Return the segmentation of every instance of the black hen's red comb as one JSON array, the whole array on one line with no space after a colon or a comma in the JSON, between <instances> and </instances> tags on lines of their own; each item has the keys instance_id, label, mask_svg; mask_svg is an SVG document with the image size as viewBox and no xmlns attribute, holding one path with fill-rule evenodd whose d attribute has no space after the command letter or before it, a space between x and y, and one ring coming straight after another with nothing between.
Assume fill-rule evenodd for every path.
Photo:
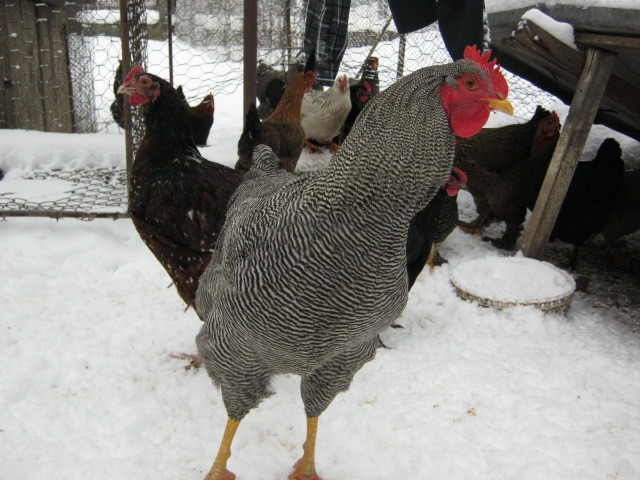
<instances>
[{"instance_id":1,"label":"black hen's red comb","mask_svg":"<svg viewBox=\"0 0 640 480\"><path fill-rule=\"evenodd\" d=\"M143 67L139 65L135 65L135 66L131 68L124 81L125 84L129 84L133 82L135 78L143 73L144 71Z\"/></svg>"},{"instance_id":2,"label":"black hen's red comb","mask_svg":"<svg viewBox=\"0 0 640 480\"><path fill-rule=\"evenodd\" d=\"M461 184L466 184L467 182L467 175L462 170L457 167L453 167L453 173L458 179Z\"/></svg>"}]
</instances>

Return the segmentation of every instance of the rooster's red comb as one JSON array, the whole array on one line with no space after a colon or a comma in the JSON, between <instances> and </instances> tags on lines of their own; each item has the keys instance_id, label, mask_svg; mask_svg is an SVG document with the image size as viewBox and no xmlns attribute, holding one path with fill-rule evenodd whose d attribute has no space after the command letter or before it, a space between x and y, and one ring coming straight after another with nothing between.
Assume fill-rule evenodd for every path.
<instances>
[{"instance_id":1,"label":"rooster's red comb","mask_svg":"<svg viewBox=\"0 0 640 480\"><path fill-rule=\"evenodd\" d=\"M493 88L496 93L500 93L505 99L508 94L508 86L506 81L497 62L497 58L490 61L490 58L492 51L490 50L483 54L481 52L475 45L471 46L467 46L464 51L464 59L474 62L486 71L490 78Z\"/></svg>"},{"instance_id":2,"label":"rooster's red comb","mask_svg":"<svg viewBox=\"0 0 640 480\"><path fill-rule=\"evenodd\" d=\"M456 167L453 167L453 174L458 177L459 183L464 184L468 183L467 182L467 175L460 169Z\"/></svg>"},{"instance_id":3,"label":"rooster's red comb","mask_svg":"<svg viewBox=\"0 0 640 480\"><path fill-rule=\"evenodd\" d=\"M131 68L124 81L125 84L129 84L132 83L135 78L136 77L143 73L144 71L143 67L139 65L135 65L135 66Z\"/></svg>"}]
</instances>

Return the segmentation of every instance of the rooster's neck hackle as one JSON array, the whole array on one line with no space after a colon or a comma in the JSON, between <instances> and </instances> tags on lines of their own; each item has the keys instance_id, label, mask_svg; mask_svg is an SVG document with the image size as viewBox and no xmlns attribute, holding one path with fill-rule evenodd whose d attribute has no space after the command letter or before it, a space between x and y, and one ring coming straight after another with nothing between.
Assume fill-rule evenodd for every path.
<instances>
[{"instance_id":1,"label":"rooster's neck hackle","mask_svg":"<svg viewBox=\"0 0 640 480\"><path fill-rule=\"evenodd\" d=\"M186 108L175 89L163 79L153 76L154 81L159 82L161 93L157 100L144 106L145 139L151 148L160 153L159 158L170 158L169 152L178 157L187 147L195 146L191 137L191 129Z\"/></svg>"}]
</instances>

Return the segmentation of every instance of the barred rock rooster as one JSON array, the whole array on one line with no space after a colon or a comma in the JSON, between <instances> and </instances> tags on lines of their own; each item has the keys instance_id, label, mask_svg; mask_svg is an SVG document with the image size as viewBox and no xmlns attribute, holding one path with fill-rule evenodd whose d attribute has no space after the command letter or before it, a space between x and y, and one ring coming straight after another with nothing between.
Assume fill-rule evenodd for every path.
<instances>
[{"instance_id":1,"label":"barred rock rooster","mask_svg":"<svg viewBox=\"0 0 640 480\"><path fill-rule=\"evenodd\" d=\"M196 302L198 311L205 322L195 342L209 374L218 385L229 417L220 449L206 480L228 480L236 477L226 469L233 438L243 417L271 393L269 385L271 376L288 372L302 376L301 392L307 418L307 435L302 454L289 480L317 479L314 457L318 418L340 391L347 390L355 373L376 354L380 335L403 311L407 298L406 243L410 220L431 201L451 173L454 150L454 135L473 136L485 124L492 108L512 113L507 84L496 62L469 46L465 59L451 64L426 67L403 78L373 99L365 108L344 145L325 169L300 177L278 168L278 157L264 144L255 148L253 164L230 203L227 220L209 266L201 277Z\"/></svg>"},{"instance_id":2,"label":"barred rock rooster","mask_svg":"<svg viewBox=\"0 0 640 480\"><path fill-rule=\"evenodd\" d=\"M333 86L324 91L313 90L306 92L303 98L301 109L301 122L306 138L306 144L310 151L323 151L316 143L328 145L332 152L336 152L339 147L334 140L340 133L342 127L351 109L351 103L348 77L343 75L336 78Z\"/></svg>"},{"instance_id":3,"label":"barred rock rooster","mask_svg":"<svg viewBox=\"0 0 640 480\"><path fill-rule=\"evenodd\" d=\"M483 227L495 220L505 221L506 229L501 239L490 240L499 248L508 249L514 248L526 216L528 200L533 196L535 202L559 137L560 123L557 114L538 106L536 112L528 122L495 128L484 128L474 137L457 139L454 163L468 175L467 189L473 196L478 216L473 222L461 222L461 229L471 233L481 233Z\"/></svg>"},{"instance_id":4,"label":"barred rock rooster","mask_svg":"<svg viewBox=\"0 0 640 480\"><path fill-rule=\"evenodd\" d=\"M242 179L242 173L203 158L193 142L188 114L177 91L166 81L135 66L127 75L117 92L128 97L131 106L141 106L146 129L132 166L129 187L131 218L141 238L169 274L181 297L188 306L195 307L195 295L199 279L209 261L225 219L228 201Z\"/></svg>"},{"instance_id":5,"label":"barred rock rooster","mask_svg":"<svg viewBox=\"0 0 640 480\"><path fill-rule=\"evenodd\" d=\"M459 169L454 167L449 179L443 184L429 204L412 219L409 228L407 244L407 261L408 285L410 289L427 263L432 271L435 266L447 262L438 254L437 245L445 240L458 224L458 215L457 196L459 189L466 187L467 175Z\"/></svg>"},{"instance_id":6,"label":"barred rock rooster","mask_svg":"<svg viewBox=\"0 0 640 480\"><path fill-rule=\"evenodd\" d=\"M309 72L296 74L287 85L283 96L271 115L261 122L254 103L252 103L247 114L244 128L238 143L238 160L235 167L241 170L248 170L251 165L251 156L256 145L265 144L271 147L281 161L281 167L291 172L294 171L305 143L305 133L301 125L301 105L303 96L312 86L316 78L314 71Z\"/></svg>"},{"instance_id":7,"label":"barred rock rooster","mask_svg":"<svg viewBox=\"0 0 640 480\"><path fill-rule=\"evenodd\" d=\"M176 90L178 94L182 99L183 103L187 110L192 133L192 138L197 146L206 146L208 137L214 121L215 104L214 97L212 93L207 94L200 103L194 106L190 106L183 92L182 86L178 86Z\"/></svg>"}]
</instances>

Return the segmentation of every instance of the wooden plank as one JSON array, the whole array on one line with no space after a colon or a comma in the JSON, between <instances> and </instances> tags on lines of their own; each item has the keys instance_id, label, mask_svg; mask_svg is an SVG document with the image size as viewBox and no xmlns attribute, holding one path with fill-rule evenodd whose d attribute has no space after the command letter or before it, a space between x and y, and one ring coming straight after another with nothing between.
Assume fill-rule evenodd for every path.
<instances>
[{"instance_id":1,"label":"wooden plank","mask_svg":"<svg viewBox=\"0 0 640 480\"><path fill-rule=\"evenodd\" d=\"M33 2L29 0L18 0L13 4L5 5L4 14L6 25L6 48L7 56L6 63L7 67L4 73L11 85L7 99L7 128L17 128L39 130L44 130L44 118L39 83L37 40L35 28L35 10Z\"/></svg>"},{"instance_id":2,"label":"wooden plank","mask_svg":"<svg viewBox=\"0 0 640 480\"><path fill-rule=\"evenodd\" d=\"M43 4L37 4L36 9L38 18L37 29L39 44L39 58L46 131L69 133L73 133L73 120L67 50L65 34L66 10L62 7L53 7Z\"/></svg>"},{"instance_id":3,"label":"wooden plank","mask_svg":"<svg viewBox=\"0 0 640 480\"><path fill-rule=\"evenodd\" d=\"M8 108L7 99L10 97L11 83L4 79L8 79L7 72L9 67L8 46L7 37L8 39L7 24L7 15L6 11L7 7L6 2L0 3L0 80L3 80L0 84L0 128L4 129L9 128L8 121Z\"/></svg>"},{"instance_id":4,"label":"wooden plank","mask_svg":"<svg viewBox=\"0 0 640 480\"><path fill-rule=\"evenodd\" d=\"M629 37L576 32L575 35L575 42L579 45L598 48L621 54L627 54L640 55L640 37Z\"/></svg>"},{"instance_id":5,"label":"wooden plank","mask_svg":"<svg viewBox=\"0 0 640 480\"><path fill-rule=\"evenodd\" d=\"M243 118L245 117L249 109L250 104L255 102L257 89L257 48L258 44L257 27L257 8L258 0L244 0L244 22L243 37L244 49L243 72L244 76L243 99Z\"/></svg>"},{"instance_id":6,"label":"wooden plank","mask_svg":"<svg viewBox=\"0 0 640 480\"><path fill-rule=\"evenodd\" d=\"M62 132L74 132L75 122L73 109L72 88L72 81L70 75L69 48L67 42L67 26L68 13L65 7L51 8L49 19L51 25L50 32L53 47L52 56L52 68L53 76L57 79L58 84L52 96L53 101L57 102L59 106L56 119Z\"/></svg>"},{"instance_id":7,"label":"wooden plank","mask_svg":"<svg viewBox=\"0 0 640 480\"><path fill-rule=\"evenodd\" d=\"M525 232L522 249L526 257L540 258L548 241L586 141L615 62L615 54L596 49L589 49L583 71L577 86L573 100L539 195Z\"/></svg>"}]
</instances>

